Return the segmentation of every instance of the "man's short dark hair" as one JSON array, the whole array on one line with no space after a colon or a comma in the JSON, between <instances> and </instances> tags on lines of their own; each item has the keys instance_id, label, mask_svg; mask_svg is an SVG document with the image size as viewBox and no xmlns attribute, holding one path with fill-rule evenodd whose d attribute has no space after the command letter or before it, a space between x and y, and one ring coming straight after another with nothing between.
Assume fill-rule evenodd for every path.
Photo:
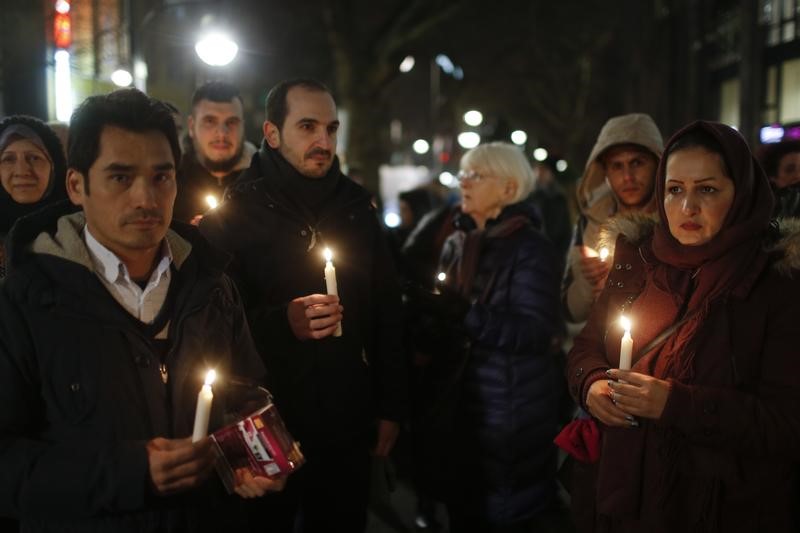
<instances>
[{"instance_id":1,"label":"man's short dark hair","mask_svg":"<svg viewBox=\"0 0 800 533\"><path fill-rule=\"evenodd\" d=\"M136 132L144 132L154 130L164 134L170 145L175 165L180 161L181 153L175 123L170 109L163 103L136 89L131 88L118 90L108 94L89 97L75 110L70 122L70 133L68 147L68 166L83 174L85 191L89 195L89 182L88 177L89 169L98 158L101 134L105 126L113 126Z\"/></svg>"},{"instance_id":2,"label":"man's short dark hair","mask_svg":"<svg viewBox=\"0 0 800 533\"><path fill-rule=\"evenodd\" d=\"M206 100L219 103L227 103L237 98L243 106L243 101L238 87L230 83L222 81L211 81L197 88L193 94L191 102L191 112L193 114L198 103L203 100Z\"/></svg>"},{"instance_id":3,"label":"man's short dark hair","mask_svg":"<svg viewBox=\"0 0 800 533\"><path fill-rule=\"evenodd\" d=\"M283 128L288 112L287 95L290 90L295 87L301 87L310 91L324 92L332 95L330 89L325 85L317 80L306 78L299 78L282 81L271 89L266 98L266 120L276 125L279 130Z\"/></svg>"}]
</instances>

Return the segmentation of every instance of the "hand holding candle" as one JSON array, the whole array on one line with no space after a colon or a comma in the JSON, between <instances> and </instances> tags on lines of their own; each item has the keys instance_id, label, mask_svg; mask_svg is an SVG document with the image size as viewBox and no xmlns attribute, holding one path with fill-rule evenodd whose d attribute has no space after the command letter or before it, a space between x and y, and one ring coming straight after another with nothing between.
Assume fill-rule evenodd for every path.
<instances>
[{"instance_id":1,"label":"hand holding candle","mask_svg":"<svg viewBox=\"0 0 800 533\"><path fill-rule=\"evenodd\" d=\"M208 427L213 397L213 392L211 386L216 378L216 371L212 369L206 374L205 382L198 395L195 420L192 439L192 442L197 442L207 436L208 432Z\"/></svg>"},{"instance_id":2,"label":"hand holding candle","mask_svg":"<svg viewBox=\"0 0 800 533\"><path fill-rule=\"evenodd\" d=\"M584 245L580 247L580 254L579 261L582 274L591 286L600 289L609 271L609 266L606 261L610 255L610 250L605 247L601 248L599 252L592 248Z\"/></svg>"},{"instance_id":3,"label":"hand holding candle","mask_svg":"<svg viewBox=\"0 0 800 533\"><path fill-rule=\"evenodd\" d=\"M631 321L624 314L620 319L620 323L625 331L621 341L619 361L619 369L624 370L630 370L633 345L633 341L631 335Z\"/></svg>"},{"instance_id":4,"label":"hand holding candle","mask_svg":"<svg viewBox=\"0 0 800 533\"><path fill-rule=\"evenodd\" d=\"M338 296L338 290L335 267L333 266L332 259L333 254L329 248L325 248L324 252L324 257L326 261L326 265L324 270L324 274L326 283L326 288L327 294ZM342 333L341 321L333 334L334 337L340 337Z\"/></svg>"}]
</instances>

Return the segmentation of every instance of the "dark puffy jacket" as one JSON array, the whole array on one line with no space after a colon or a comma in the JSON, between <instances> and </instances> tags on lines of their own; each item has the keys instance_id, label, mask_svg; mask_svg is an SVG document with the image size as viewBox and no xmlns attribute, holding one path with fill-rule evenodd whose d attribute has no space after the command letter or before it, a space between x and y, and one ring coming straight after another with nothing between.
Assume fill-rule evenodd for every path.
<instances>
[{"instance_id":1,"label":"dark puffy jacket","mask_svg":"<svg viewBox=\"0 0 800 533\"><path fill-rule=\"evenodd\" d=\"M222 531L237 514L229 507L238 505L238 499L227 496L215 477L194 492L166 499L151 493L145 442L155 437L182 438L191 435L197 396L206 369L215 368L223 378L236 375L262 378L264 370L253 345L235 287L222 271L225 260L202 240L193 228L178 229L183 237L171 230L167 237L175 257L171 284L177 284L169 327L171 347L165 359L169 377L166 386L162 380L157 352L126 310L116 302L96 276L82 238L83 213L62 217L63 207L56 205L20 221L10 236L10 273L0 292L0 515L18 516L25 531L86 531L119 532L168 531ZM215 391L210 430L222 426L226 396L224 378Z\"/></svg>"},{"instance_id":2,"label":"dark puffy jacket","mask_svg":"<svg viewBox=\"0 0 800 533\"><path fill-rule=\"evenodd\" d=\"M477 505L483 509L489 522L498 525L511 524L532 516L549 505L554 494L555 454L553 443L558 421L557 377L550 344L559 324L558 261L551 244L540 232L534 208L525 202L505 207L497 220L489 222L486 228L519 214L529 217L531 223L504 237L486 238L480 252L477 271L471 293L471 304L463 322L469 356L462 378L457 432L459 445L454 451L461 459L456 487L463 491L468 504ZM465 232L460 230L448 239L442 254L442 265L454 265L461 255Z\"/></svg>"},{"instance_id":3,"label":"dark puffy jacket","mask_svg":"<svg viewBox=\"0 0 800 533\"><path fill-rule=\"evenodd\" d=\"M205 216L199 229L210 241L234 255L229 271L241 293L254 339L269 372L270 388L291 433L302 443L305 450L333 444L340 446L366 442L373 434L374 417L399 421L405 416L407 392L407 370L402 349L402 322L399 290L387 246L367 191L342 175L331 196L320 209L317 220L310 220L283 196L272 173L278 170L260 161L266 156L261 152L228 193L222 205ZM325 292L323 247L333 249L339 295L344 309L343 336L302 342L293 335L287 319L287 305L293 298Z\"/></svg>"}]
</instances>

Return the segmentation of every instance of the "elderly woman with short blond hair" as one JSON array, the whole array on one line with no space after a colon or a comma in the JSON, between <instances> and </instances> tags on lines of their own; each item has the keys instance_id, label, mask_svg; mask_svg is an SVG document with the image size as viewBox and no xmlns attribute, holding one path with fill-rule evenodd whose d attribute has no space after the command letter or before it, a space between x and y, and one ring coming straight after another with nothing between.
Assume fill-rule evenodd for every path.
<instances>
[{"instance_id":1,"label":"elderly woman with short blond hair","mask_svg":"<svg viewBox=\"0 0 800 533\"><path fill-rule=\"evenodd\" d=\"M550 346L559 324L558 261L553 247L540 230L540 223L534 207L524 201L535 184L530 165L518 147L505 143L490 143L471 150L462 157L459 178L463 202L456 232L446 242L440 263L446 276L444 295L461 303L461 313L451 321L451 327L463 333L464 343L443 363L449 365L449 382L442 385L442 390L453 390L458 396L450 440L453 444L441 467L448 473L450 484L445 497L452 531L515 531L519 528L535 527L552 504L554 493L555 454L552 442L557 424L556 376Z\"/></svg>"}]
</instances>

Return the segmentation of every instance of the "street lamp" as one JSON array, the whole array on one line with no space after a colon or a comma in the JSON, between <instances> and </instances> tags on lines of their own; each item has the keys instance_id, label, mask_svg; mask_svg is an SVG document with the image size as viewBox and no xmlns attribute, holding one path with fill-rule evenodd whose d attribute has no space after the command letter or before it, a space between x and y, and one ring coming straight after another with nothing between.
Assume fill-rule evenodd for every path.
<instances>
[{"instance_id":1,"label":"street lamp","mask_svg":"<svg viewBox=\"0 0 800 533\"><path fill-rule=\"evenodd\" d=\"M483 117L482 113L476 110L469 110L464 114L463 119L467 125L475 127L480 125L483 121Z\"/></svg>"},{"instance_id":2,"label":"street lamp","mask_svg":"<svg viewBox=\"0 0 800 533\"><path fill-rule=\"evenodd\" d=\"M544 161L547 159L548 155L548 151L544 148L540 147L541 148L536 148L533 153L534 159L540 162Z\"/></svg>"},{"instance_id":3,"label":"street lamp","mask_svg":"<svg viewBox=\"0 0 800 533\"><path fill-rule=\"evenodd\" d=\"M512 132L510 137L513 143L519 146L524 145L527 141L527 135L524 131L520 130L516 130Z\"/></svg>"},{"instance_id":4,"label":"street lamp","mask_svg":"<svg viewBox=\"0 0 800 533\"><path fill-rule=\"evenodd\" d=\"M463 132L458 135L457 140L459 144L462 148L469 149L474 148L480 144L481 139L479 134L475 132Z\"/></svg>"},{"instance_id":5,"label":"street lamp","mask_svg":"<svg viewBox=\"0 0 800 533\"><path fill-rule=\"evenodd\" d=\"M410 55L405 57L399 66L399 70L403 73L407 73L411 71L414 67L415 63L415 58Z\"/></svg>"},{"instance_id":6,"label":"street lamp","mask_svg":"<svg viewBox=\"0 0 800 533\"><path fill-rule=\"evenodd\" d=\"M430 147L429 143L423 139L417 139L413 144L413 151L420 155L425 154L429 151Z\"/></svg>"},{"instance_id":7,"label":"street lamp","mask_svg":"<svg viewBox=\"0 0 800 533\"><path fill-rule=\"evenodd\" d=\"M566 161L562 159L561 159L556 162L556 167L557 171L562 172L564 172L568 167L568 165Z\"/></svg>"},{"instance_id":8,"label":"street lamp","mask_svg":"<svg viewBox=\"0 0 800 533\"><path fill-rule=\"evenodd\" d=\"M223 66L227 65L234 60L238 52L238 46L234 41L224 34L214 32L204 36L195 44L195 50L202 61L211 66Z\"/></svg>"},{"instance_id":9,"label":"street lamp","mask_svg":"<svg viewBox=\"0 0 800 533\"><path fill-rule=\"evenodd\" d=\"M440 184L447 187L452 188L456 187L458 183L454 175L448 171L444 171L439 174L438 180Z\"/></svg>"},{"instance_id":10,"label":"street lamp","mask_svg":"<svg viewBox=\"0 0 800 533\"><path fill-rule=\"evenodd\" d=\"M127 70L123 69L117 69L112 73L110 77L112 82L116 85L120 87L126 87L130 86L133 81L133 77L131 73Z\"/></svg>"}]
</instances>

